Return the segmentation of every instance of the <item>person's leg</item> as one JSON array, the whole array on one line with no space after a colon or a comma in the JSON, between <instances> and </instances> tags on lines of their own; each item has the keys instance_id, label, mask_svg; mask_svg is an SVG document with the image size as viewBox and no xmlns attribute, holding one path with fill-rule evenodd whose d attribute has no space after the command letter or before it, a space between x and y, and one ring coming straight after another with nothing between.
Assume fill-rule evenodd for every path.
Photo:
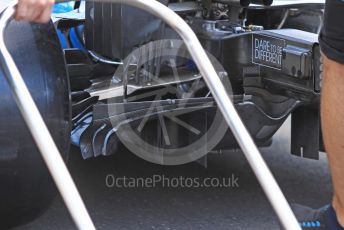
<instances>
[{"instance_id":1,"label":"person's leg","mask_svg":"<svg viewBox=\"0 0 344 230\"><path fill-rule=\"evenodd\" d=\"M334 189L334 196L332 205L336 212L338 221L344 227L344 27L342 23L344 19L344 0L326 0L326 3L323 28L319 37L319 41L324 55L324 74L321 104L322 128L326 151L328 154L329 162L332 174L332 178Z\"/></svg>"},{"instance_id":2,"label":"person's leg","mask_svg":"<svg viewBox=\"0 0 344 230\"><path fill-rule=\"evenodd\" d=\"M317 210L304 206L295 204L291 206L303 229L336 230L344 230L344 27L342 23L344 20L344 0L326 0L324 19L324 24L319 39L320 46L323 53L324 65L323 82L321 96L321 108L322 130L324 138L326 152L328 153L329 162L332 174L332 179L334 187L334 196L331 204Z\"/></svg>"},{"instance_id":3,"label":"person's leg","mask_svg":"<svg viewBox=\"0 0 344 230\"><path fill-rule=\"evenodd\" d=\"M341 64L329 59L324 55L324 73L323 86L321 98L321 106L322 128L326 151L328 154L329 161L332 174L332 178L334 189L334 198L332 203L337 215L338 222L344 227L344 64Z\"/></svg>"},{"instance_id":4,"label":"person's leg","mask_svg":"<svg viewBox=\"0 0 344 230\"><path fill-rule=\"evenodd\" d=\"M292 204L292 208L303 229L332 230L344 230L344 55L343 58L343 64L328 58L323 54L324 62L323 84L321 96L321 107L322 129L326 150L328 154L329 162L332 174L332 178L334 189L334 194L332 204L319 209L314 209L304 206L296 204Z\"/></svg>"}]
</instances>

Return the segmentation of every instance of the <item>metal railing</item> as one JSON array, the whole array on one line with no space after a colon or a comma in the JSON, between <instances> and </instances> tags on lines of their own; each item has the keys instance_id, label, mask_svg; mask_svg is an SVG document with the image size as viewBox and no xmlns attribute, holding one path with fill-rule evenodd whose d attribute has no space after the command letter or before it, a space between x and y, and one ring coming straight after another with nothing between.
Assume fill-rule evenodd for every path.
<instances>
[{"instance_id":1,"label":"metal railing","mask_svg":"<svg viewBox=\"0 0 344 230\"><path fill-rule=\"evenodd\" d=\"M119 3L139 8L152 14L160 18L179 34L203 77L224 117L240 146L251 167L284 228L288 230L301 230L299 225L287 201L259 151L245 126L239 116L217 73L195 34L184 20L166 6L154 0L92 0L95 2L104 2ZM1 65L18 107L41 153L70 213L74 221L79 229L95 229L90 217L75 185L43 120L30 94L14 61L8 51L5 44L4 37L5 30L9 22L13 19L16 3L14 2L5 10L0 19L0 59Z\"/></svg>"}]
</instances>

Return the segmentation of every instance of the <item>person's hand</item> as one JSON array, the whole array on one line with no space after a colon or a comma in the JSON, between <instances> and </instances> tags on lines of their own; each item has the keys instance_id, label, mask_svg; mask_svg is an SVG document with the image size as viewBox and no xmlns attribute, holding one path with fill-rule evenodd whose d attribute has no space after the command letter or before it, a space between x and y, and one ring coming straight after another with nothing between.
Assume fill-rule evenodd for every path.
<instances>
[{"instance_id":1,"label":"person's hand","mask_svg":"<svg viewBox=\"0 0 344 230\"><path fill-rule=\"evenodd\" d=\"M51 10L52 12L52 7L54 4L54 0L19 0L18 3L16 13L16 20L29 21L41 23L46 23L50 20Z\"/></svg>"}]
</instances>

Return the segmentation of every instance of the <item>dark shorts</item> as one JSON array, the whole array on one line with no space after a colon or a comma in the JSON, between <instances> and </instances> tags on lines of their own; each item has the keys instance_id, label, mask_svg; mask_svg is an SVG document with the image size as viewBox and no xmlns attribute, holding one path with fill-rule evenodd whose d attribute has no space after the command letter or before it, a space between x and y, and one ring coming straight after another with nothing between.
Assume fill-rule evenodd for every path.
<instances>
[{"instance_id":1,"label":"dark shorts","mask_svg":"<svg viewBox=\"0 0 344 230\"><path fill-rule=\"evenodd\" d=\"M324 24L323 28L319 37L319 41L321 46L322 51L328 58L340 63L344 63L344 0L326 0L325 12L324 19Z\"/></svg>"}]
</instances>

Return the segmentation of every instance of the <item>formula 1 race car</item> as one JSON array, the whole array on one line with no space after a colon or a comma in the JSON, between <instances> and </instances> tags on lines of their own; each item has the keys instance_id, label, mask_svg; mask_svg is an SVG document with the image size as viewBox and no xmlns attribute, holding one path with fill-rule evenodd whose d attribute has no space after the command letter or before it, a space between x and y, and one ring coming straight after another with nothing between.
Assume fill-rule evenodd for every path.
<instances>
[{"instance_id":1,"label":"formula 1 race car","mask_svg":"<svg viewBox=\"0 0 344 230\"><path fill-rule=\"evenodd\" d=\"M67 161L70 143L78 147L84 159L116 154L122 145L143 159L157 164L176 165L204 159L210 151L218 151L239 148L226 124L208 88L194 62L177 33L159 19L142 10L118 4L87 1L57 5L51 23L43 25L11 21L6 33L6 44L26 82L57 145ZM183 18L197 35L218 73L251 135L258 146L270 146L273 136L290 115L292 114L291 153L303 157L317 159L322 148L319 112L319 104L322 74L322 62L318 40L323 18L324 1L297 0L293 1L247 0L215 0L179 1L158 0ZM10 93L7 83L2 81L0 85L2 100L0 114L0 175L2 188L0 194L1 227L8 227L31 220L43 211L52 200L55 188L35 145ZM0 8L6 8L6 1L1 1Z\"/></svg>"}]
</instances>

